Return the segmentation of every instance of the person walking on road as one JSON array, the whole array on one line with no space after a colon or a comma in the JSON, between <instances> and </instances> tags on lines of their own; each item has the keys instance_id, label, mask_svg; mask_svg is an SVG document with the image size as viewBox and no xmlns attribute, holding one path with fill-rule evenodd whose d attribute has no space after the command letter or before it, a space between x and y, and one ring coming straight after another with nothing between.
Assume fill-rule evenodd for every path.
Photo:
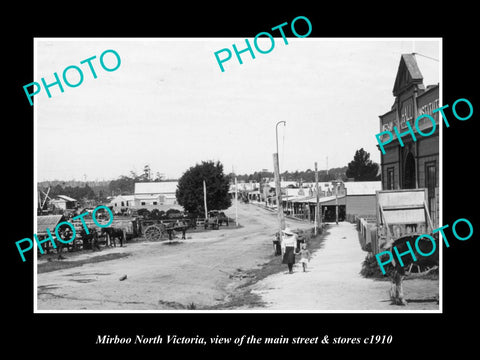
<instances>
[{"instance_id":1,"label":"person walking on road","mask_svg":"<svg viewBox=\"0 0 480 360\"><path fill-rule=\"evenodd\" d=\"M289 274L293 274L293 265L295 262L295 257L296 235L291 230L288 226L285 230L282 230L283 236L282 247L284 248L284 252L282 264L288 264Z\"/></svg>"}]
</instances>

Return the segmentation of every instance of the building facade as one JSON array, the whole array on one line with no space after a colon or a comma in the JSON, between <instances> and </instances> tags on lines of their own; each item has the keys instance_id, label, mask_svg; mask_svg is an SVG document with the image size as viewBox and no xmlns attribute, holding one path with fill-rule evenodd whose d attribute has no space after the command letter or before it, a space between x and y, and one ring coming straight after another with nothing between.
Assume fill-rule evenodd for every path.
<instances>
[{"instance_id":1,"label":"building facade","mask_svg":"<svg viewBox=\"0 0 480 360\"><path fill-rule=\"evenodd\" d=\"M382 185L381 181L364 181L360 182L345 182L346 194L346 213L347 219L351 221L356 217L369 218L375 218L376 214L376 191L382 189Z\"/></svg>"},{"instance_id":2,"label":"building facade","mask_svg":"<svg viewBox=\"0 0 480 360\"><path fill-rule=\"evenodd\" d=\"M381 168L382 190L427 188L428 207L434 226L439 226L439 174L440 170L439 155L439 112L432 112L439 107L439 84L425 87L423 83L423 77L413 54L402 54L400 61L393 90L394 102L390 110L384 114L379 116L380 120L380 132L391 131L394 139L388 144L384 145L385 154L381 153ZM424 113L430 115L435 120L435 131L431 120L425 117L420 119L415 127L415 119ZM410 134L402 135L408 131L408 121L416 137L415 142ZM396 126L402 138L398 139L392 127ZM433 133L425 137L418 133L417 128L424 134ZM387 141L383 138L390 135L385 134L381 141ZM403 142L402 146L399 140Z\"/></svg>"},{"instance_id":3,"label":"building facade","mask_svg":"<svg viewBox=\"0 0 480 360\"><path fill-rule=\"evenodd\" d=\"M176 195L175 195L178 183L177 181L168 181L166 182L157 182L135 183L134 203L136 208L143 208L167 206L173 205L177 205Z\"/></svg>"},{"instance_id":4,"label":"building facade","mask_svg":"<svg viewBox=\"0 0 480 360\"><path fill-rule=\"evenodd\" d=\"M110 206L114 212L115 213L120 213L126 211L126 210L134 208L135 204L135 196L133 195L119 195L115 197L110 201Z\"/></svg>"},{"instance_id":5,"label":"building facade","mask_svg":"<svg viewBox=\"0 0 480 360\"><path fill-rule=\"evenodd\" d=\"M78 202L77 200L72 198L65 195L57 195L54 199L49 202L57 208L63 210L69 210L74 209L78 207Z\"/></svg>"}]
</instances>

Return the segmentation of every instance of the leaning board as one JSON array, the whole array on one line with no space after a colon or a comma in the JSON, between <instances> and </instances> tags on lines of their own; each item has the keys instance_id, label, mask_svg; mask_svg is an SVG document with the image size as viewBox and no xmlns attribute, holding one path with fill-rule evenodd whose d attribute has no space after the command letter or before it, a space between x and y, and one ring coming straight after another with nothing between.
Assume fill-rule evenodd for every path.
<instances>
[{"instance_id":1,"label":"leaning board","mask_svg":"<svg viewBox=\"0 0 480 360\"><path fill-rule=\"evenodd\" d=\"M376 192L377 202L377 218L381 221L385 220L389 225L394 224L402 224L426 222L425 204L427 199L427 190L423 188L421 189L395 190L382 190ZM385 219L380 219L382 214ZM383 210L383 214L379 213Z\"/></svg>"}]
</instances>

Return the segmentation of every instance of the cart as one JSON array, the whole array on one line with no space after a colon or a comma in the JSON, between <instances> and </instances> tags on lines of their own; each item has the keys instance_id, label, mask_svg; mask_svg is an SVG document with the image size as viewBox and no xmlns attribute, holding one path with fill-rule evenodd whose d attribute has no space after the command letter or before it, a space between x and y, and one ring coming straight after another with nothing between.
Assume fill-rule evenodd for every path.
<instances>
[{"instance_id":1,"label":"cart","mask_svg":"<svg viewBox=\"0 0 480 360\"><path fill-rule=\"evenodd\" d=\"M184 221L178 220L173 221L157 220L143 220L141 226L143 230L143 235L147 241L158 241L167 239L172 240L175 236L175 232L182 232L182 239L185 239L185 234L189 224Z\"/></svg>"}]
</instances>

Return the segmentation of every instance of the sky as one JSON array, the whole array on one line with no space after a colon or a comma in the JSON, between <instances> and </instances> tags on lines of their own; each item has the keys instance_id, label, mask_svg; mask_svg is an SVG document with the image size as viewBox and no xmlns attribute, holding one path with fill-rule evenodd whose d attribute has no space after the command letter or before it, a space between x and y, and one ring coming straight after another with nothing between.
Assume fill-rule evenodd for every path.
<instances>
[{"instance_id":1,"label":"sky","mask_svg":"<svg viewBox=\"0 0 480 360\"><path fill-rule=\"evenodd\" d=\"M440 83L441 63L428 58L441 59L441 39L392 38L371 39L308 38L288 38L288 46L279 38L275 38L275 46L269 54L260 54L254 47L255 59L247 52L242 54L243 65L234 56L223 64L225 71L221 72L214 55L216 51L236 45L239 50L246 47L244 38L205 38L199 39L171 38L106 38L100 39L36 38L34 82L44 78L47 84L54 81L54 71L61 77L64 69L71 65L81 67L85 78L77 88L65 86L62 94L57 85L50 88L52 97L48 98L44 89L34 97L35 107L36 149L35 158L37 181L54 180L111 180L134 171L141 174L145 164L149 165L153 174L158 172L171 179L180 177L189 167L206 160L221 161L225 171L243 174L266 169L273 172L273 155L276 151L276 125L280 120L287 123L278 125L278 148L281 171L313 169L316 161L320 170L329 168L346 166L353 158L356 150L363 148L370 153L373 161L380 163L380 153L376 146L375 134L380 133L379 116L389 111L394 101L392 90L402 53L419 53L416 57L425 85ZM103 70L99 62L100 55L107 49L114 49L122 59L119 69L109 72ZM92 56L97 78L93 77L87 65L79 63ZM115 56L108 52L104 58L107 67L116 66ZM74 70L69 70L68 78L73 84L79 80ZM270 42L267 37L258 43L261 49L268 49Z\"/></svg>"}]
</instances>

